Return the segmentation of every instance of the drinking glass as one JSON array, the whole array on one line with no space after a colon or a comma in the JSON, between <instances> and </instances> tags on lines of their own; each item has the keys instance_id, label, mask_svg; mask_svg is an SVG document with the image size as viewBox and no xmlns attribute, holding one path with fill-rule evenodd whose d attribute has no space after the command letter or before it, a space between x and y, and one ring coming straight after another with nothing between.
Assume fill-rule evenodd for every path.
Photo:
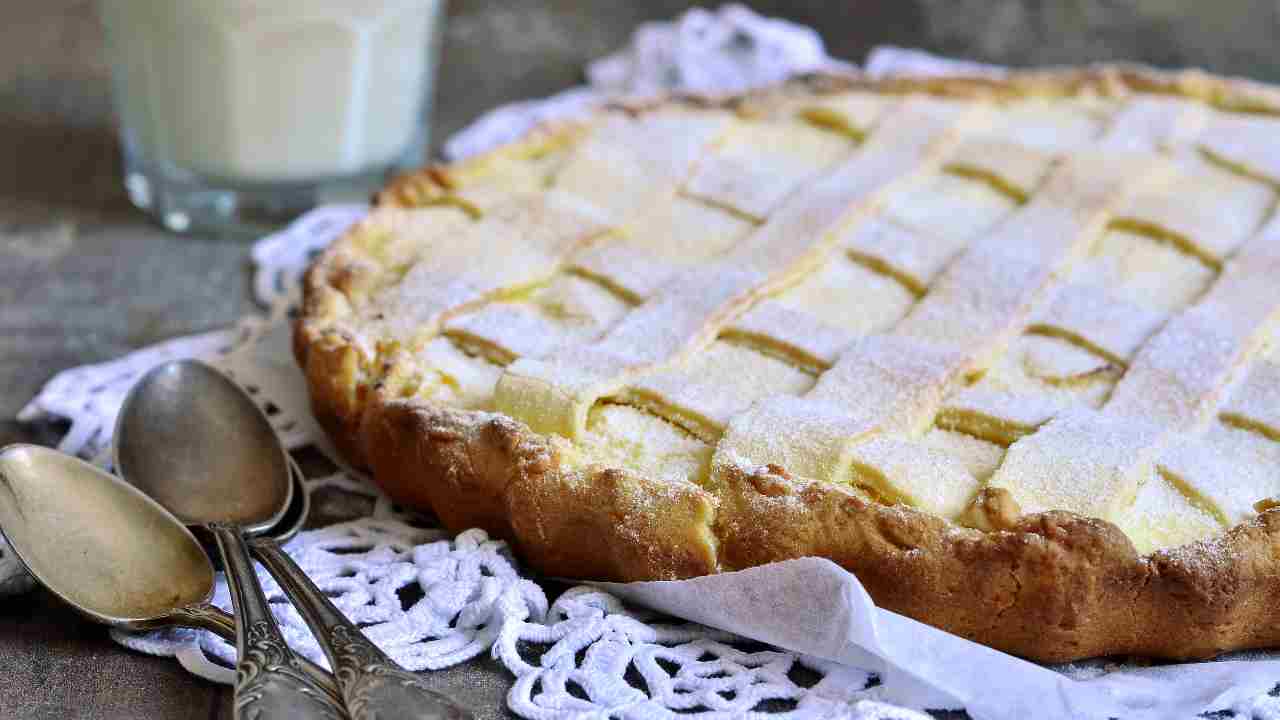
<instances>
[{"instance_id":1,"label":"drinking glass","mask_svg":"<svg viewBox=\"0 0 1280 720\"><path fill-rule=\"evenodd\" d=\"M272 229L318 203L366 198L392 173L421 164L427 144L429 112L443 18L443 0L97 0L110 61L124 160L124 185L132 202L172 231L259 232Z\"/></svg>"}]
</instances>

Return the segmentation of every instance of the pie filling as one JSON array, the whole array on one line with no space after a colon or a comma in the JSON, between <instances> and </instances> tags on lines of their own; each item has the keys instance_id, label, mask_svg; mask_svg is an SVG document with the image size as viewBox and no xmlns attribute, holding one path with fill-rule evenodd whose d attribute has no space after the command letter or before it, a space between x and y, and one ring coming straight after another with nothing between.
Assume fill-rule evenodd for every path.
<instances>
[{"instance_id":1,"label":"pie filling","mask_svg":"<svg viewBox=\"0 0 1280 720\"><path fill-rule=\"evenodd\" d=\"M335 280L349 305L333 327L360 340L369 374L410 378L401 394L453 407L507 413L552 438L565 464L618 467L659 481L709 485L724 462L781 465L798 477L847 485L880 503L903 504L961 523L982 487L1003 488L1024 513L1063 509L1115 522L1142 553L1210 537L1254 515L1254 503L1280 494L1280 343L1272 340L1280 305L1280 222L1275 217L1280 168L1273 155L1242 152L1241 132L1280 138L1280 119L1238 116L1188 100L1089 96L982 103L850 92L730 110L667 108L636 114L608 113L588 127L460 168L433 190L403 192L398 207L378 211L345 240L363 270Z\"/></svg>"}]
</instances>

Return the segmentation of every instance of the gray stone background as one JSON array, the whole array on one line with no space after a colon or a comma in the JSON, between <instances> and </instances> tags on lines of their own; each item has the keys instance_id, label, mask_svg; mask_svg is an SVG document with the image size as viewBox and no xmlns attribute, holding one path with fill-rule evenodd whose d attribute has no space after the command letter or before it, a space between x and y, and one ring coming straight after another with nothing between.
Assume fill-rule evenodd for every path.
<instances>
[{"instance_id":1,"label":"gray stone background","mask_svg":"<svg viewBox=\"0 0 1280 720\"><path fill-rule=\"evenodd\" d=\"M164 338L225 325L249 309L247 246L242 240L174 237L149 224L129 206L122 189L101 38L90 0L0 0L0 442L54 442L59 429L19 426L12 416L56 370L106 359ZM846 2L747 2L763 13L783 16L818 28L833 55L858 60L875 44L892 43L1012 65L1061 64L1129 58L1166 66L1200 66L1218 72L1280 82L1280 0L854 0ZM41 592L0 602L0 718L230 718L229 692L187 676L175 663L130 653L111 644L103 629L85 623ZM583 63L621 46L636 23L675 16L689 4L675 1L453 0L450 10L434 117L435 138L443 138L482 111L504 101L550 94L579 81ZM483 707L485 717L498 717L506 683L489 662L438 675L440 683Z\"/></svg>"}]
</instances>

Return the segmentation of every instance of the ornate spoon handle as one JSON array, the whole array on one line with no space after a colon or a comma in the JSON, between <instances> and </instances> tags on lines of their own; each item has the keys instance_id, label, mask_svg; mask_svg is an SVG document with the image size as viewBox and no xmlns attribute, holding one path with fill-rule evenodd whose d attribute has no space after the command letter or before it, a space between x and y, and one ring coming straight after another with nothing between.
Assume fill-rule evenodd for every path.
<instances>
[{"instance_id":1,"label":"ornate spoon handle","mask_svg":"<svg viewBox=\"0 0 1280 720\"><path fill-rule=\"evenodd\" d=\"M242 720L308 719L341 720L347 716L330 694L303 669L298 658L284 641L259 584L239 528L213 523L209 528L214 535L224 563L237 620L236 631L238 659L234 703L235 719Z\"/></svg>"},{"instance_id":2,"label":"ornate spoon handle","mask_svg":"<svg viewBox=\"0 0 1280 720\"><path fill-rule=\"evenodd\" d=\"M428 688L422 677L404 669L389 659L348 620L310 580L274 540L263 538L253 542L254 552L287 593L305 619L329 658L352 720L373 720L377 718L401 718L419 720L469 720L475 716L446 696Z\"/></svg>"},{"instance_id":3,"label":"ornate spoon handle","mask_svg":"<svg viewBox=\"0 0 1280 720\"><path fill-rule=\"evenodd\" d=\"M211 604L204 603L180 608L171 615L172 621L180 626L208 630L229 643L236 644L236 621L234 616ZM304 657L296 656L300 665L315 681L326 689L335 703L341 703L342 699L332 675L328 671Z\"/></svg>"}]
</instances>

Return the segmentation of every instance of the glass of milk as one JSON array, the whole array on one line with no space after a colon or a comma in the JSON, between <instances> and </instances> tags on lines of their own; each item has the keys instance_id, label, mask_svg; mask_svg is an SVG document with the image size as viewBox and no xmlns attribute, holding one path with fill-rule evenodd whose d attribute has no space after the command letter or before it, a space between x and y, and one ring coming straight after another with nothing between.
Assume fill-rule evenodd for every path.
<instances>
[{"instance_id":1,"label":"glass of milk","mask_svg":"<svg viewBox=\"0 0 1280 720\"><path fill-rule=\"evenodd\" d=\"M258 231L269 230L319 202L364 200L392 173L423 162L444 0L97 0L107 40L124 155L125 185L131 201L174 231Z\"/></svg>"}]
</instances>

